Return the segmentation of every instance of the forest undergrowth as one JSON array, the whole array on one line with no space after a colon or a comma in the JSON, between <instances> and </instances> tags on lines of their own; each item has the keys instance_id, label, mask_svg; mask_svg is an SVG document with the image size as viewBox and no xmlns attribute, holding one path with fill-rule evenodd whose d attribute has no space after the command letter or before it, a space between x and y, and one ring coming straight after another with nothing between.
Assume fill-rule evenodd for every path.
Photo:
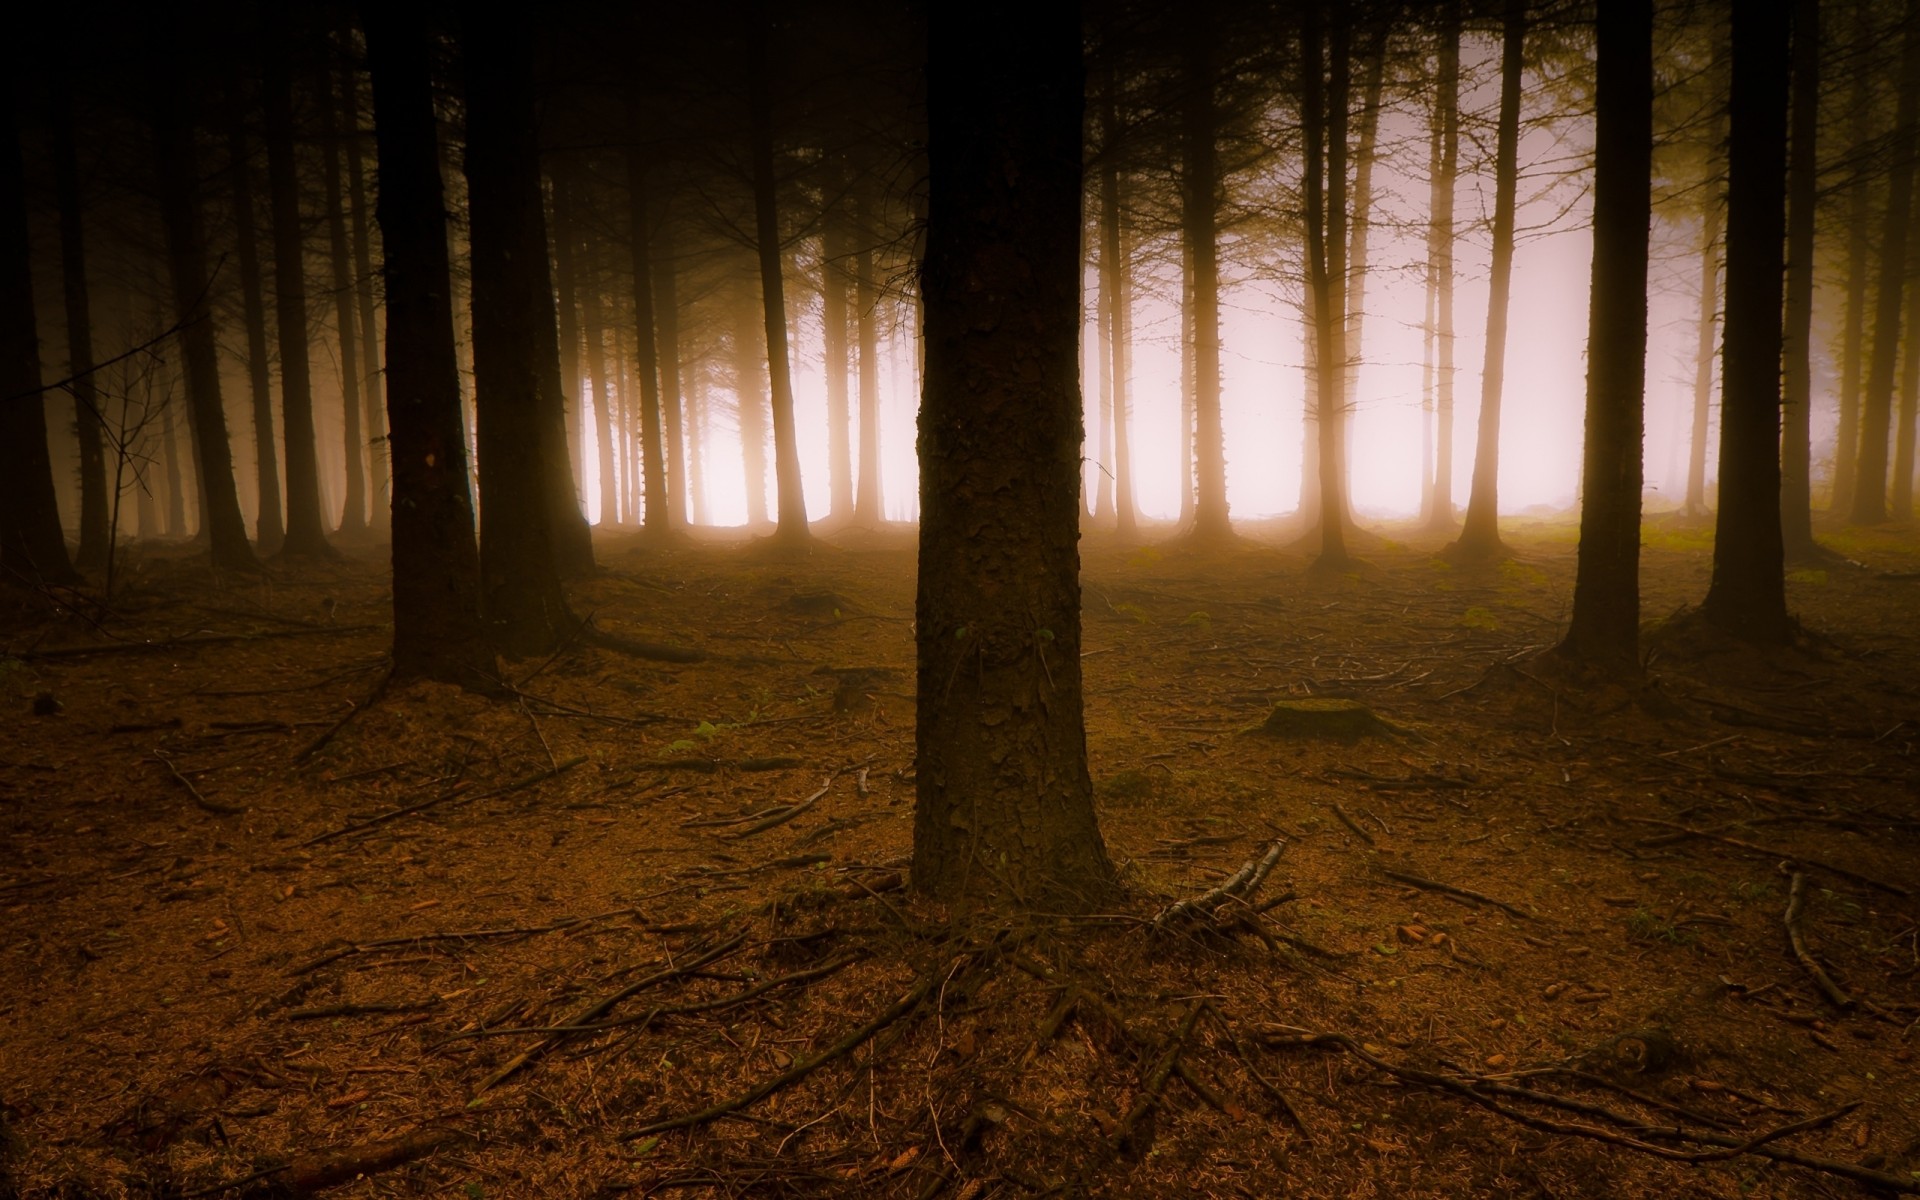
<instances>
[{"instance_id":1,"label":"forest undergrowth","mask_svg":"<svg viewBox=\"0 0 1920 1200\"><path fill-rule=\"evenodd\" d=\"M1920 1190L1920 627L1920 552L1898 532L1833 535L1839 558L1788 582L1807 636L1792 651L1763 653L1681 622L1650 636L1645 686L1582 678L1541 657L1565 627L1575 530L1547 522L1505 531L1516 557L1483 569L1447 565L1422 538L1357 542L1358 571L1314 575L1278 528L1208 550L1087 540L1084 573L1088 742L1103 831L1125 886L1091 913L989 918L930 907L905 888L913 796L913 555L909 534L843 532L798 559L737 542L655 549L603 538L601 575L572 586L575 608L614 637L698 652L697 662L649 661L584 643L508 668L494 698L434 685L383 688L389 600L378 550L244 580L216 578L184 549L141 556L110 607L78 594L10 594L4 622L0 829L0 1196L903 1196L1834 1196ZM1645 613L1662 617L1705 594L1709 561L1700 529L1654 521L1645 537ZM1348 740L1259 732L1276 701L1354 700L1380 719Z\"/></svg>"}]
</instances>

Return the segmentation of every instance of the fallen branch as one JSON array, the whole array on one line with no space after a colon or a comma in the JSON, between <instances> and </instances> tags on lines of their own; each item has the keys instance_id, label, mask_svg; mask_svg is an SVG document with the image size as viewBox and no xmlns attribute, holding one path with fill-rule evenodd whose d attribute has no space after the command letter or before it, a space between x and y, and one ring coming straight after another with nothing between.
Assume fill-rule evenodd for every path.
<instances>
[{"instance_id":1,"label":"fallen branch","mask_svg":"<svg viewBox=\"0 0 1920 1200\"><path fill-rule=\"evenodd\" d=\"M431 1001L384 1003L346 1003L295 1010L286 1013L287 1020L310 1020L352 1016L409 1013L428 1011L439 1007L442 1002L436 999Z\"/></svg>"},{"instance_id":2,"label":"fallen branch","mask_svg":"<svg viewBox=\"0 0 1920 1200\"><path fill-rule=\"evenodd\" d=\"M883 1011L816 1056L794 1062L787 1070L754 1086L741 1094L698 1111L656 1121L621 1134L619 1140L630 1141L678 1129L696 1127L745 1108L797 1082L827 1063L853 1051L883 1029L903 1018L916 1009L931 991L936 980L945 977L945 971L923 974L910 990Z\"/></svg>"},{"instance_id":3,"label":"fallen branch","mask_svg":"<svg viewBox=\"0 0 1920 1200\"><path fill-rule=\"evenodd\" d=\"M818 790L802 801L781 808L732 836L736 840L754 836L790 822L808 810L827 795L839 773L837 772L826 780Z\"/></svg>"},{"instance_id":4,"label":"fallen branch","mask_svg":"<svg viewBox=\"0 0 1920 1200\"><path fill-rule=\"evenodd\" d=\"M1135 1128L1159 1103L1168 1078L1174 1071L1187 1041L1191 1036L1206 1001L1197 1000L1191 1003L1180 1024L1142 1083L1141 1093L1105 1143L1108 1155L1117 1154L1130 1147Z\"/></svg>"},{"instance_id":5,"label":"fallen branch","mask_svg":"<svg viewBox=\"0 0 1920 1200\"><path fill-rule=\"evenodd\" d=\"M349 722L366 709L370 707L382 696L392 679L392 669L390 665L363 702L357 705L349 701L349 710L325 729L322 733L295 755L294 762L304 762L312 757L328 744Z\"/></svg>"},{"instance_id":6,"label":"fallen branch","mask_svg":"<svg viewBox=\"0 0 1920 1200\"><path fill-rule=\"evenodd\" d=\"M1805 945L1799 922L1803 910L1805 875L1795 870L1791 877L1789 901L1784 916L1784 922L1794 957L1807 972L1824 995L1838 1008L1849 1009L1854 1006L1854 999L1833 980L1814 958Z\"/></svg>"},{"instance_id":7,"label":"fallen branch","mask_svg":"<svg viewBox=\"0 0 1920 1200\"><path fill-rule=\"evenodd\" d=\"M21 651L9 656L25 661L68 658L110 654L145 652L163 652L174 649L299 637L339 635L385 629L380 625L363 624L359 625L304 628L247 634L218 634L196 635L156 641L111 643L97 646L69 646Z\"/></svg>"},{"instance_id":8,"label":"fallen branch","mask_svg":"<svg viewBox=\"0 0 1920 1200\"><path fill-rule=\"evenodd\" d=\"M1230 903L1238 903L1250 909L1252 899L1285 850L1287 844L1284 839L1274 839L1258 854L1220 884L1199 896L1176 902L1161 911L1149 923L1150 928L1163 931L1176 922L1213 924L1219 910Z\"/></svg>"},{"instance_id":9,"label":"fallen branch","mask_svg":"<svg viewBox=\"0 0 1920 1200\"><path fill-rule=\"evenodd\" d=\"M1359 825L1343 806L1336 802L1332 802L1331 807L1336 816L1343 824L1366 844L1370 846L1376 845L1375 838Z\"/></svg>"},{"instance_id":10,"label":"fallen branch","mask_svg":"<svg viewBox=\"0 0 1920 1200\"><path fill-rule=\"evenodd\" d=\"M364 831L403 817L414 814L458 798L466 802L495 798L531 787L566 772L588 760L583 756L577 756L493 790L466 796L457 788L422 802L396 809L341 828L318 835L298 844L297 848L305 848Z\"/></svg>"},{"instance_id":11,"label":"fallen branch","mask_svg":"<svg viewBox=\"0 0 1920 1200\"><path fill-rule=\"evenodd\" d=\"M1409 873L1381 867L1381 872L1387 877L1420 889L1434 891L1491 905L1522 919L1533 920L1533 915L1512 905L1481 893Z\"/></svg>"},{"instance_id":12,"label":"fallen branch","mask_svg":"<svg viewBox=\"0 0 1920 1200\"><path fill-rule=\"evenodd\" d=\"M465 941L534 935L568 929L584 923L637 912L635 908L629 907L589 916L567 918L547 925L426 933L353 944L332 950L293 968L288 974L294 976L302 975L351 955L392 948L409 947L436 941Z\"/></svg>"},{"instance_id":13,"label":"fallen branch","mask_svg":"<svg viewBox=\"0 0 1920 1200\"><path fill-rule=\"evenodd\" d=\"M1628 822L1666 828L1684 836L1700 838L1779 860L1798 862L1897 896L1910 897L1913 892L1902 886L1888 883L1832 864L1790 851L1761 845L1673 822L1655 818L1625 817Z\"/></svg>"},{"instance_id":14,"label":"fallen branch","mask_svg":"<svg viewBox=\"0 0 1920 1200\"><path fill-rule=\"evenodd\" d=\"M447 1130L423 1130L390 1140L351 1146L337 1150L300 1155L286 1163L196 1191L181 1193L181 1200L193 1200L226 1192L266 1179L274 1179L273 1194L302 1197L422 1158L455 1137Z\"/></svg>"},{"instance_id":15,"label":"fallen branch","mask_svg":"<svg viewBox=\"0 0 1920 1200\"><path fill-rule=\"evenodd\" d=\"M194 784L178 771L170 760L162 756L156 755L155 760L165 766L170 774L192 797L197 807L209 813L224 816L244 815L248 810L243 807L220 804L207 799Z\"/></svg>"}]
</instances>

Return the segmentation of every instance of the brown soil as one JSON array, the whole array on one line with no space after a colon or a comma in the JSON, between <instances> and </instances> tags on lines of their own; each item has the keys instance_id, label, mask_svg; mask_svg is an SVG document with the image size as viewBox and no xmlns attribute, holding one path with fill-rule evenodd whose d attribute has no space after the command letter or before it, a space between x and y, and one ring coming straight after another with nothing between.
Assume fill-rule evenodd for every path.
<instances>
[{"instance_id":1,"label":"brown soil","mask_svg":"<svg viewBox=\"0 0 1920 1200\"><path fill-rule=\"evenodd\" d=\"M1744 1151L1806 1155L1920 1189L1920 762L1920 582L1880 576L1920 565L1895 535L1854 535L1845 553L1874 565L1797 573L1790 597L1810 634L1793 650L1762 653L1680 622L1652 640L1652 685L1631 691L1539 659L1562 625L1571 587L1572 530L1542 524L1504 531L1520 558L1485 570L1445 565L1427 543L1369 542L1355 574L1313 576L1276 529L1222 551L1087 544L1088 736L1104 831L1128 890L1096 918L992 921L934 911L901 888L912 806L912 554L905 534L844 534L800 561L729 543L658 552L604 540L604 576L573 589L577 608L611 634L704 649L704 662L662 664L585 646L510 670L519 694L495 701L429 685L383 692L386 594L376 552L247 584L215 580L183 557L150 556L108 613L9 595L0 677L0 1196L148 1196L221 1195L864 1196L1851 1196L1862 1183ZM1356 742L1246 737L1279 698L1356 698L1397 732ZM1677 525L1649 530L1646 612L1662 615L1705 593L1704 537ZM1286 850L1238 928L1150 919L1218 884L1277 838ZM814 1072L693 1128L626 1136L780 1080L842 1046ZM1841 1008L1793 952L1784 918L1797 872L1807 956L1853 1004ZM45 650L173 639L164 648L46 657ZM1581 1129L1677 1150L1681 1163L1577 1134ZM1673 1142L1661 1125L1723 1137L1719 1146ZM508 1031L603 1023L601 1030L542 1036Z\"/></svg>"}]
</instances>

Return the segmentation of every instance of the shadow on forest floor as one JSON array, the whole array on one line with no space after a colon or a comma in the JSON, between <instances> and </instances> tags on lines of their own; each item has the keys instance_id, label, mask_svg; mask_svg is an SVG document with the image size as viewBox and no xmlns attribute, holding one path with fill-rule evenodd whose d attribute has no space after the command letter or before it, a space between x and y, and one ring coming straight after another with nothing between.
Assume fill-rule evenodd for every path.
<instances>
[{"instance_id":1,"label":"shadow on forest floor","mask_svg":"<svg viewBox=\"0 0 1920 1200\"><path fill-rule=\"evenodd\" d=\"M225 587L186 562L150 556L110 614L71 615L8 599L0 777L0 1194L186 1196L261 1174L221 1194L551 1196L796 1194L982 1198L1081 1191L1120 1196L1859 1195L1842 1171L1920 1186L1920 763L1920 598L1916 547L1889 534L1847 534L1842 553L1875 568L1795 572L1789 599L1817 640L1774 656L1693 642L1656 651L1649 693L1590 685L1532 662L1561 632L1571 588L1572 530L1518 522L1503 531L1517 558L1482 570L1446 566L1422 539L1369 541L1364 573L1315 577L1272 529L1219 552L1087 541L1084 663L1090 752L1104 832L1128 893L1096 917L987 928L948 918L903 891L912 812L912 551L909 533L856 531L800 561L766 561L738 543L649 552L630 539L602 539L603 576L574 588L576 608L614 635L704 648L698 664L645 663L585 646L514 667L506 703L429 685L393 690L304 757L382 678L388 598L377 552ZM1242 737L1279 699L1357 699L1401 733L1349 743ZM1278 841L1262 913L1232 930L1151 927L1168 903L1205 893ZM1644 612L1656 618L1704 595L1709 563L1696 531L1649 527ZM162 648L48 655L144 639Z\"/></svg>"}]
</instances>

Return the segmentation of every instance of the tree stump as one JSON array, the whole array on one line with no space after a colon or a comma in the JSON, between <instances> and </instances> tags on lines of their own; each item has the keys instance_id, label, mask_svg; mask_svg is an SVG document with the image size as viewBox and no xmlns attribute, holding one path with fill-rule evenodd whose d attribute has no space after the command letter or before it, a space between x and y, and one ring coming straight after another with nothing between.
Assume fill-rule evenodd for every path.
<instances>
[{"instance_id":1,"label":"tree stump","mask_svg":"<svg viewBox=\"0 0 1920 1200\"><path fill-rule=\"evenodd\" d=\"M1277 701L1264 722L1245 731L1250 734L1289 739L1318 739L1352 742L1369 737L1399 738L1401 730L1377 716L1370 708L1354 700L1330 698L1309 698Z\"/></svg>"}]
</instances>

